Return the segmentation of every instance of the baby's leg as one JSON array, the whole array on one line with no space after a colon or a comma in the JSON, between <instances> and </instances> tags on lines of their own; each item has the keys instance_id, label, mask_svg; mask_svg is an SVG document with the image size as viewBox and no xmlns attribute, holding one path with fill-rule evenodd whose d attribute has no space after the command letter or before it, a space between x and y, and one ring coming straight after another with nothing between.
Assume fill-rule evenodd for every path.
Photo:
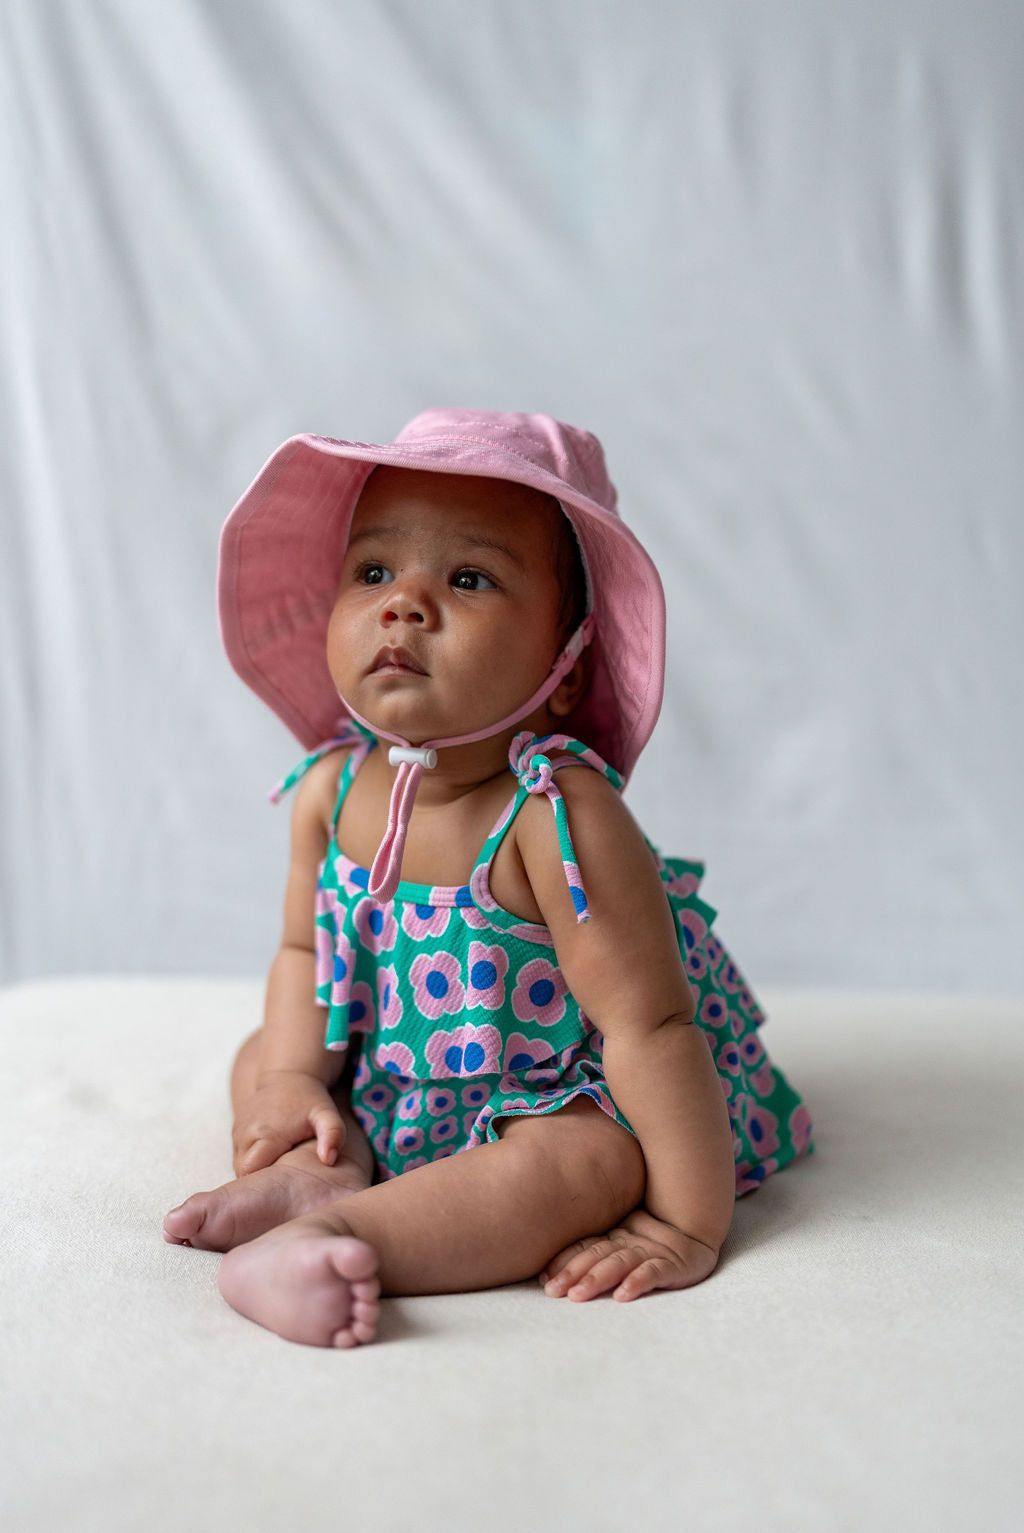
<instances>
[{"instance_id":1,"label":"baby's leg","mask_svg":"<svg viewBox=\"0 0 1024 1533\"><path fill-rule=\"evenodd\" d=\"M344 1346L372 1339L376 1324L374 1271L385 1294L418 1294L473 1290L519 1281L536 1275L554 1254L593 1231L611 1228L643 1199L645 1172L639 1143L588 1099L579 1098L552 1115L503 1120L500 1139L384 1182L276 1228L248 1244L231 1249L220 1267L221 1294L239 1311L287 1338L313 1344Z\"/></svg>"},{"instance_id":2,"label":"baby's leg","mask_svg":"<svg viewBox=\"0 0 1024 1533\"><path fill-rule=\"evenodd\" d=\"M364 1132L350 1110L348 1072L333 1094L345 1127L345 1139L337 1162L328 1168L319 1160L313 1138L291 1149L269 1166L240 1177L213 1190L194 1194L164 1218L164 1237L168 1242L221 1251L251 1240L279 1224L372 1185L374 1157ZM231 1101L235 1113L253 1090L259 1069L260 1032L244 1041L231 1073Z\"/></svg>"}]
</instances>

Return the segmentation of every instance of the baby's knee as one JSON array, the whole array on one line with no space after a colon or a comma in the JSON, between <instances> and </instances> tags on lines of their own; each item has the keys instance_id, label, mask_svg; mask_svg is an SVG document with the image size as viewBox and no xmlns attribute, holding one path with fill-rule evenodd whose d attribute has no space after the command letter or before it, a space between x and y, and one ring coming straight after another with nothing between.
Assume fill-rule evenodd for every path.
<instances>
[{"instance_id":1,"label":"baby's knee","mask_svg":"<svg viewBox=\"0 0 1024 1533\"><path fill-rule=\"evenodd\" d=\"M589 1099L580 1096L555 1113L543 1116L513 1118L498 1127L500 1136L517 1145L520 1152L536 1163L537 1178L560 1200L587 1209L584 1219L589 1231L612 1226L643 1200L646 1176L644 1158L637 1138Z\"/></svg>"}]
</instances>

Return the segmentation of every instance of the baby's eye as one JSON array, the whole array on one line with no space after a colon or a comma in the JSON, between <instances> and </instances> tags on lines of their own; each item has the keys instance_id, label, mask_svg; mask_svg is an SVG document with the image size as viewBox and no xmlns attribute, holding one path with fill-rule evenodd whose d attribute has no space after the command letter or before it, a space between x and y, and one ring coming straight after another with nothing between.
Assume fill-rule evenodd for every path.
<instances>
[{"instance_id":1,"label":"baby's eye","mask_svg":"<svg viewBox=\"0 0 1024 1533\"><path fill-rule=\"evenodd\" d=\"M454 576L451 583L455 588L470 591L475 591L487 589L496 589L495 584L485 575L474 569L466 568L458 571Z\"/></svg>"},{"instance_id":2,"label":"baby's eye","mask_svg":"<svg viewBox=\"0 0 1024 1533\"><path fill-rule=\"evenodd\" d=\"M387 583L393 580L393 575L383 564L373 561L368 561L360 566L356 575L357 580L368 585L374 585Z\"/></svg>"}]
</instances>

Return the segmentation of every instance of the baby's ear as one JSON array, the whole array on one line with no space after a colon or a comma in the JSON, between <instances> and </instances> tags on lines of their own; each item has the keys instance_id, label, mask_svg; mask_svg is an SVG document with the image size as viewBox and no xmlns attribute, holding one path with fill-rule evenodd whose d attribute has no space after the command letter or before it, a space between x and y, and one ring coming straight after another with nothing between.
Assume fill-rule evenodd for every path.
<instances>
[{"instance_id":1,"label":"baby's ear","mask_svg":"<svg viewBox=\"0 0 1024 1533\"><path fill-rule=\"evenodd\" d=\"M573 711L579 702L585 690L589 675L587 663L588 651L584 650L575 662L572 668L557 686L548 700L549 711L556 717L565 717Z\"/></svg>"}]
</instances>

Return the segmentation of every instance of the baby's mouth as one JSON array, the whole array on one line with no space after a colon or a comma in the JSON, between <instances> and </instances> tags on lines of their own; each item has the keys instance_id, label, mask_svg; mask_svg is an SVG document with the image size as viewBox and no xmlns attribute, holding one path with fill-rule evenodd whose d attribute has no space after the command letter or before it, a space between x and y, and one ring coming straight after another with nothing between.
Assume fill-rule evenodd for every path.
<instances>
[{"instance_id":1,"label":"baby's mouth","mask_svg":"<svg viewBox=\"0 0 1024 1533\"><path fill-rule=\"evenodd\" d=\"M376 655L370 668L369 674L413 674L424 675L428 674L424 668L410 652L399 646L385 646Z\"/></svg>"}]
</instances>

